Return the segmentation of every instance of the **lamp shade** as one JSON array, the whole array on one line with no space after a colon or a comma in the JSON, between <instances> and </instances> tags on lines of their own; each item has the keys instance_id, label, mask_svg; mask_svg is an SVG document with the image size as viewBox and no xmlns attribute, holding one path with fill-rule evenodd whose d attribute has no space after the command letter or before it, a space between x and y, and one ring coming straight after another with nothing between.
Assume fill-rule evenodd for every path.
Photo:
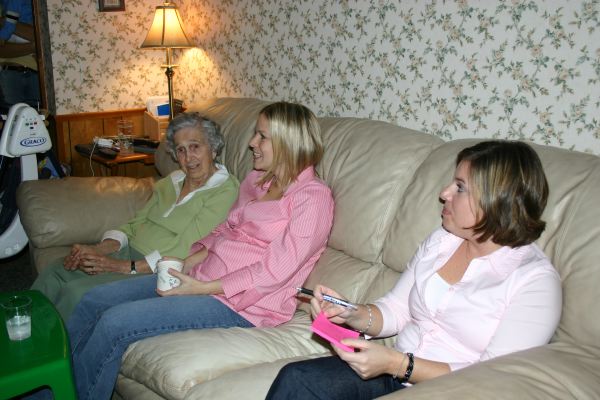
<instances>
[{"instance_id":1,"label":"lamp shade","mask_svg":"<svg viewBox=\"0 0 600 400\"><path fill-rule=\"evenodd\" d=\"M194 47L194 45L187 37L184 31L182 21L177 6L173 3L166 2L162 5L156 7L154 19L145 39L140 48L185 48Z\"/></svg>"}]
</instances>

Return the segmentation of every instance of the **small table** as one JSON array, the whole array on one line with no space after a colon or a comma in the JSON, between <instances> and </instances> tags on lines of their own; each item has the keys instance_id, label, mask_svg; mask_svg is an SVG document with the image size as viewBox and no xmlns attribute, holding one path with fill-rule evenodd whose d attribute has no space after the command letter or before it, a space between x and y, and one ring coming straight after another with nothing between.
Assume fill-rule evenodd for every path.
<instances>
[{"instance_id":1,"label":"small table","mask_svg":"<svg viewBox=\"0 0 600 400\"><path fill-rule=\"evenodd\" d=\"M0 398L10 398L44 386L50 386L56 399L76 399L76 395L72 373L69 340L61 318L55 308L45 296L38 291L30 290L21 292L0 293L0 300L4 300L10 296L18 294L30 297L32 301L32 334L30 338L19 341L13 341L9 340L4 321L4 314L0 311L2 326L0 330L0 352L2 359L0 363Z\"/></svg>"},{"instance_id":2,"label":"small table","mask_svg":"<svg viewBox=\"0 0 600 400\"><path fill-rule=\"evenodd\" d=\"M131 153L123 155L119 154L113 159L103 156L99 154L93 154L91 158L93 161L97 162L105 167L109 169L109 176L117 176L118 172L119 166L120 165L132 162L142 162L146 165L154 165L154 154L150 153ZM87 158L90 156L78 151L78 153Z\"/></svg>"}]
</instances>

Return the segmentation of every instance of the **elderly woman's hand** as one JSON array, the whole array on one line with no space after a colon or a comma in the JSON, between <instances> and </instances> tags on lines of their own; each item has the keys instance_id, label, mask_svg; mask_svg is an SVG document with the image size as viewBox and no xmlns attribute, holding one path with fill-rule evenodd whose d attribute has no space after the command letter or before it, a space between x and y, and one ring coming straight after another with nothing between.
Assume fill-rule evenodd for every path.
<instances>
[{"instance_id":1,"label":"elderly woman's hand","mask_svg":"<svg viewBox=\"0 0 600 400\"><path fill-rule=\"evenodd\" d=\"M86 254L81 257L79 269L88 274L91 275L108 272L125 273L130 273L130 260L120 260L97 254Z\"/></svg>"},{"instance_id":2,"label":"elderly woman's hand","mask_svg":"<svg viewBox=\"0 0 600 400\"><path fill-rule=\"evenodd\" d=\"M83 258L90 257L97 255L101 256L120 250L120 243L113 239L106 239L101 242L94 245L74 244L71 249L70 253L65 258L63 264L66 270L75 270L82 267Z\"/></svg>"},{"instance_id":3,"label":"elderly woman's hand","mask_svg":"<svg viewBox=\"0 0 600 400\"><path fill-rule=\"evenodd\" d=\"M82 257L88 255L99 254L95 245L90 245L76 244L73 245L69 254L65 257L64 262L64 266L66 270L75 270L81 267Z\"/></svg>"}]
</instances>

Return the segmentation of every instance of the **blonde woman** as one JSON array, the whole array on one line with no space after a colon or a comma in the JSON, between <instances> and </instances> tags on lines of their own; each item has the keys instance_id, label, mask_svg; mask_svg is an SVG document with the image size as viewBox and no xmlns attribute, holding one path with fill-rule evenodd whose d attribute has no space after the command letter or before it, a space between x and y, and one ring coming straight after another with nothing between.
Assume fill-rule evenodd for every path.
<instances>
[{"instance_id":1,"label":"blonde woman","mask_svg":"<svg viewBox=\"0 0 600 400\"><path fill-rule=\"evenodd\" d=\"M319 126L313 113L304 106L281 102L266 106L259 114L254 135L249 144L253 155L254 169L241 184L238 198L225 221L210 234L192 245L190 256L184 260L184 273L170 270L171 274L181 279L181 286L165 292L156 291L156 276L143 277L123 284L118 282L98 287L87 293L77 307L67 325L71 342L77 390L80 399L108 399L112 393L124 352L131 343L144 338L180 330L222 327L271 327L290 320L296 307L295 288L303 283L325 248L332 222L334 205L330 189L316 176L314 167L321 159L323 152Z\"/></svg>"}]
</instances>

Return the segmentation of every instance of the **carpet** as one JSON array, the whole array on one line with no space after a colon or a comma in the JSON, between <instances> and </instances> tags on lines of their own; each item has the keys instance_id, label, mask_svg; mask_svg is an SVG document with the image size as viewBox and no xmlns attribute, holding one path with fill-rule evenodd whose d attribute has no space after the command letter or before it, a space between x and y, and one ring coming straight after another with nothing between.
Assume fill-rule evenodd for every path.
<instances>
[{"instance_id":1,"label":"carpet","mask_svg":"<svg viewBox=\"0 0 600 400\"><path fill-rule=\"evenodd\" d=\"M0 292L17 291L29 289L35 279L32 266L31 268L28 246L19 253L6 259L0 259Z\"/></svg>"}]
</instances>

